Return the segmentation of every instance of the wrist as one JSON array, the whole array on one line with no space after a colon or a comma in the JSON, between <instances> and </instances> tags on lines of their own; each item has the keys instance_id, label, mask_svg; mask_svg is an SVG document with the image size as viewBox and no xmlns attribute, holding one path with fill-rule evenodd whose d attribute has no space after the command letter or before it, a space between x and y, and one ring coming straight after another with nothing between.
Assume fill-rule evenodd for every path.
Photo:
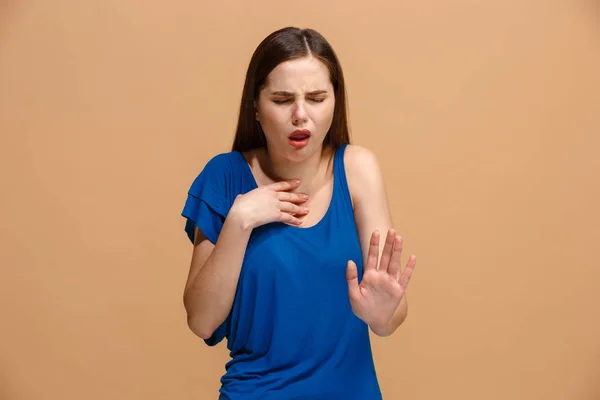
<instances>
[{"instance_id":1,"label":"wrist","mask_svg":"<svg viewBox=\"0 0 600 400\"><path fill-rule=\"evenodd\" d=\"M238 206L234 203L230 209L226 219L236 226L239 229L244 232L252 231L254 227L249 217L248 213L243 212Z\"/></svg>"}]
</instances>

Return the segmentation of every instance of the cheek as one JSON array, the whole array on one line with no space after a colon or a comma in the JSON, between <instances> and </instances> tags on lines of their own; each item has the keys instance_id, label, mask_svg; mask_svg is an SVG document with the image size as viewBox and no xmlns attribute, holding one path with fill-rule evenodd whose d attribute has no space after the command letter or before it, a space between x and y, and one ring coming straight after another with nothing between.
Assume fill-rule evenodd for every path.
<instances>
[{"instance_id":1,"label":"cheek","mask_svg":"<svg viewBox=\"0 0 600 400\"><path fill-rule=\"evenodd\" d=\"M290 119L289 118L285 111L271 107L266 107L261 115L261 124L268 126L278 126Z\"/></svg>"},{"instance_id":2,"label":"cheek","mask_svg":"<svg viewBox=\"0 0 600 400\"><path fill-rule=\"evenodd\" d=\"M263 131L268 141L278 141L281 136L290 129L291 125L290 120L290 116L281 110L270 108L262 109L260 116L260 123Z\"/></svg>"},{"instance_id":3,"label":"cheek","mask_svg":"<svg viewBox=\"0 0 600 400\"><path fill-rule=\"evenodd\" d=\"M331 105L316 113L314 119L313 119L318 126L327 130L331 124L333 119L334 109L334 105Z\"/></svg>"}]
</instances>

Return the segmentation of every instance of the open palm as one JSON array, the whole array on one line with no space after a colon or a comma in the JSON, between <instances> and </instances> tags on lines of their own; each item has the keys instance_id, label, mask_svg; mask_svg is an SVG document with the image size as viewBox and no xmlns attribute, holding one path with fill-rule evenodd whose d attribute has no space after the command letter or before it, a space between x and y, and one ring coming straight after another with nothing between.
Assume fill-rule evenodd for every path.
<instances>
[{"instance_id":1,"label":"open palm","mask_svg":"<svg viewBox=\"0 0 600 400\"><path fill-rule=\"evenodd\" d=\"M400 267L403 239L397 235L394 230L390 229L387 236L380 261L379 259L379 242L380 236L378 231L373 232L370 242L367 259L362 280L358 284L358 274L356 264L352 261L348 261L347 276L350 303L354 314L370 326L386 326L392 318L405 292L416 263L416 256L411 256L403 272Z\"/></svg>"}]
</instances>

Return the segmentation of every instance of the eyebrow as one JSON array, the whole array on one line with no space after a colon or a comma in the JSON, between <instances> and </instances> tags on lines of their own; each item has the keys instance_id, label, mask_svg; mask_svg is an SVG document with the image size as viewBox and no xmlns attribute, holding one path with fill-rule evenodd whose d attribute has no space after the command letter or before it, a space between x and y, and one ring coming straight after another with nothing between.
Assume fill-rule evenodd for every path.
<instances>
[{"instance_id":1,"label":"eyebrow","mask_svg":"<svg viewBox=\"0 0 600 400\"><path fill-rule=\"evenodd\" d=\"M290 92L284 91L277 91L271 93L272 95L287 96L292 96L295 94ZM327 90L317 90L307 93L309 95L316 95L320 94L327 93Z\"/></svg>"}]
</instances>

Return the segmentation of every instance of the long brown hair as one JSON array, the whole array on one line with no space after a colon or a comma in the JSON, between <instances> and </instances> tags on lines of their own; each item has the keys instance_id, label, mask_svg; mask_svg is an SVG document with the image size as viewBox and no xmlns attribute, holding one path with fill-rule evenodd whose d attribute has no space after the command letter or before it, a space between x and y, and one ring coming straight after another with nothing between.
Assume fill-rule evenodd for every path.
<instances>
[{"instance_id":1,"label":"long brown hair","mask_svg":"<svg viewBox=\"0 0 600 400\"><path fill-rule=\"evenodd\" d=\"M331 126L322 144L336 149L343 144L350 142L346 105L346 93L342 69L334 50L325 38L315 30L292 27L286 27L272 33L263 40L256 49L250 61L245 80L242 96L237 127L232 150L242 152L266 146L266 139L259 122L255 118L255 105L258 101L258 96L270 72L282 62L308 56L313 56L325 64L329 71L335 97L334 115Z\"/></svg>"}]
</instances>

